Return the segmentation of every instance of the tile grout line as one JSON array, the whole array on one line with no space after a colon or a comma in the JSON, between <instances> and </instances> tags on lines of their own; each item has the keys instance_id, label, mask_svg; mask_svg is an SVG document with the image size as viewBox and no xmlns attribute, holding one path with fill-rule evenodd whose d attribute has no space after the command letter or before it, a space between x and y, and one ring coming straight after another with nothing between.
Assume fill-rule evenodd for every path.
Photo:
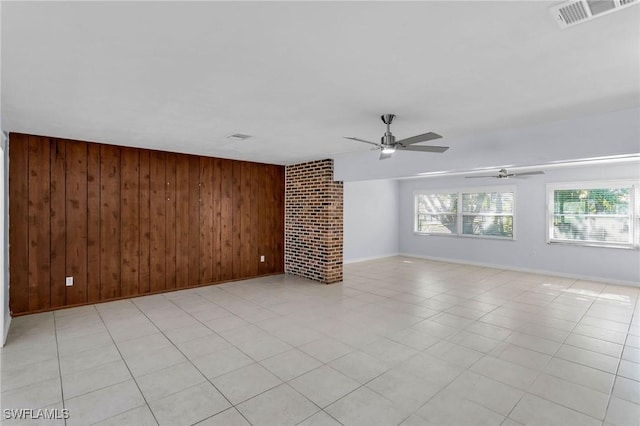
<instances>
[{"instance_id":1,"label":"tile grout line","mask_svg":"<svg viewBox=\"0 0 640 426\"><path fill-rule=\"evenodd\" d=\"M65 408L66 404L65 406L64 389L62 376L61 369L60 356L58 339L56 323L56 319L55 312L52 313L53 321L54 331L56 342L56 349L58 365L58 369L60 382L60 386L63 411ZM67 425L67 418L63 418L65 426Z\"/></svg>"},{"instance_id":2,"label":"tile grout line","mask_svg":"<svg viewBox=\"0 0 640 426\"><path fill-rule=\"evenodd\" d=\"M121 359L125 365L129 373L145 403L146 407L148 408L152 415L157 425L159 425L158 419L156 418L155 414L151 408L135 377L131 371L128 364L125 359L120 350L109 329L96 305L94 303L94 307L104 326L119 354ZM106 417L109 419L123 413L118 413L113 416ZM103 419L98 421L99 422L107 419Z\"/></svg>"},{"instance_id":3,"label":"tile grout line","mask_svg":"<svg viewBox=\"0 0 640 426\"><path fill-rule=\"evenodd\" d=\"M340 425L344 426L344 424L339 421L329 413L324 410L325 409L320 409L320 410L303 419L299 422L295 424L296 426L301 424L318 414L320 413L324 413L325 414L335 421Z\"/></svg>"},{"instance_id":4,"label":"tile grout line","mask_svg":"<svg viewBox=\"0 0 640 426\"><path fill-rule=\"evenodd\" d=\"M634 318L636 315L636 311L638 308L638 296L636 298L630 321L627 330L621 354L617 364L616 371L614 377L614 382L608 396L607 405L606 403L605 412L603 418L603 425L606 418L611 401L613 397L613 392L619 376L618 374L621 362L623 358L624 354L624 350L627 345L626 344L629 337L629 332L631 329L631 325L633 324Z\"/></svg>"}]
</instances>

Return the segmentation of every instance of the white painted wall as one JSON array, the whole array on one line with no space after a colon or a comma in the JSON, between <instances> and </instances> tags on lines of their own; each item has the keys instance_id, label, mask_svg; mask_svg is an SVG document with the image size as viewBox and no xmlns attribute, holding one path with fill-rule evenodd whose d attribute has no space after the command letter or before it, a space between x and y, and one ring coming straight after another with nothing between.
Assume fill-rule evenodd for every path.
<instances>
[{"instance_id":1,"label":"white painted wall","mask_svg":"<svg viewBox=\"0 0 640 426\"><path fill-rule=\"evenodd\" d=\"M551 244L546 244L546 184L590 180L640 179L640 164L634 163L547 169L544 175L530 177L526 179L512 179L501 181L494 179L466 179L462 176L405 180L400 182L400 211L399 230L400 252L409 255L502 267L513 269L536 271L640 286L640 251L636 249L622 249ZM427 189L437 190L501 184L516 186L515 241L454 237L417 235L413 233L414 219L414 190Z\"/></svg>"},{"instance_id":2,"label":"white painted wall","mask_svg":"<svg viewBox=\"0 0 640 426\"><path fill-rule=\"evenodd\" d=\"M9 283L8 260L8 183L7 172L8 168L7 143L2 128L2 114L0 108L0 194L0 211L2 214L0 217L0 244L2 244L2 253L0 253L0 287L2 290L0 293L0 334L0 347L4 346L8 332L11 320L9 306ZM2 17L2 2L0 2L0 22ZM0 82L1 80L1 70L2 68L0 64ZM1 97L1 86L0 88L0 99Z\"/></svg>"},{"instance_id":3,"label":"white painted wall","mask_svg":"<svg viewBox=\"0 0 640 426\"><path fill-rule=\"evenodd\" d=\"M11 319L9 307L9 287L8 264L8 193L7 189L8 181L6 172L8 163L7 158L7 145L4 133L0 132L0 210L2 214L0 217L0 241L2 245L2 252L0 256L0 288L2 288L0 295L0 330L2 333L0 340L0 347L4 346L8 332Z\"/></svg>"},{"instance_id":4,"label":"white painted wall","mask_svg":"<svg viewBox=\"0 0 640 426\"><path fill-rule=\"evenodd\" d=\"M378 180L374 181L350 182L344 183L344 200L343 257L345 263L390 256L398 254L399 182L392 180Z\"/></svg>"}]
</instances>

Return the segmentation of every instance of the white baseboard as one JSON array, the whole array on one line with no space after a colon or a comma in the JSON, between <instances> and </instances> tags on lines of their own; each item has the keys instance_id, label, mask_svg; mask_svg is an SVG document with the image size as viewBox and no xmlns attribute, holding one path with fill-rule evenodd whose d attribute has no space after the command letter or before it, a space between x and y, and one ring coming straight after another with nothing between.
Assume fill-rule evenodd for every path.
<instances>
[{"instance_id":1,"label":"white baseboard","mask_svg":"<svg viewBox=\"0 0 640 426\"><path fill-rule=\"evenodd\" d=\"M343 260L343 264L348 264L361 262L368 261L385 258L396 256L400 255L400 253L395 252L397 253L391 253L373 256L357 258L353 259Z\"/></svg>"},{"instance_id":2,"label":"white baseboard","mask_svg":"<svg viewBox=\"0 0 640 426\"><path fill-rule=\"evenodd\" d=\"M593 281L617 285L621 285L633 287L640 287L640 283L631 281L619 280L603 277L588 276L576 274L572 274L554 271L529 268L516 267L508 265L504 265L481 262L467 261L459 259L420 255L408 253L400 253L397 255L408 257L459 264L476 266L493 268L521 272L530 273L582 280Z\"/></svg>"}]
</instances>

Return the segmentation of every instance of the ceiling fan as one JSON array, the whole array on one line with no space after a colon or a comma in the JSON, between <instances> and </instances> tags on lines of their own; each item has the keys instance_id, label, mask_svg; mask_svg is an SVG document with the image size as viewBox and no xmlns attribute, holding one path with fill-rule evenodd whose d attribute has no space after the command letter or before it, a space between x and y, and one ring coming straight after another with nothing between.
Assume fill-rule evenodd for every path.
<instances>
[{"instance_id":1,"label":"ceiling fan","mask_svg":"<svg viewBox=\"0 0 640 426\"><path fill-rule=\"evenodd\" d=\"M507 169L503 168L499 170L497 175L485 175L467 176L464 178L486 178L491 177L501 179L507 179L513 177L517 178L519 177L533 175L540 175L545 173L542 171L536 171L517 173L508 173Z\"/></svg>"},{"instance_id":2,"label":"ceiling fan","mask_svg":"<svg viewBox=\"0 0 640 426\"><path fill-rule=\"evenodd\" d=\"M395 117L393 114L386 114L381 116L382 121L386 124L387 129L379 144L354 137L346 137L344 138L376 146L381 151L379 160L390 158L396 150L401 150L421 152L427 152L442 153L449 149L449 147L439 146L427 146L423 145L417 146L411 146L418 143L432 140L442 138L441 135L431 132L418 135L397 141L390 130L390 126Z\"/></svg>"}]
</instances>

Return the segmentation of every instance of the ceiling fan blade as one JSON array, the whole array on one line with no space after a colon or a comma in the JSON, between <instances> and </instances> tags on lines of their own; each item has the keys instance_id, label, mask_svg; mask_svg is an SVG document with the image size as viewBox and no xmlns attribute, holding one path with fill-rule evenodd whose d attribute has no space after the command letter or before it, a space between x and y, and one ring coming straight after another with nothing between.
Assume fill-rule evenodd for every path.
<instances>
[{"instance_id":1,"label":"ceiling fan blade","mask_svg":"<svg viewBox=\"0 0 640 426\"><path fill-rule=\"evenodd\" d=\"M476 176L465 176L465 178L471 178L469 179L478 178L494 178L498 176L492 175L478 175Z\"/></svg>"},{"instance_id":2,"label":"ceiling fan blade","mask_svg":"<svg viewBox=\"0 0 640 426\"><path fill-rule=\"evenodd\" d=\"M449 147L439 146L406 146L403 144L397 144L396 147L397 149L402 150L421 152L443 153L449 149Z\"/></svg>"},{"instance_id":3,"label":"ceiling fan blade","mask_svg":"<svg viewBox=\"0 0 640 426\"><path fill-rule=\"evenodd\" d=\"M365 140L353 137L344 137L344 138L356 141L373 145L378 146L380 145L377 143L372 142Z\"/></svg>"},{"instance_id":4,"label":"ceiling fan blade","mask_svg":"<svg viewBox=\"0 0 640 426\"><path fill-rule=\"evenodd\" d=\"M437 133L429 132L424 134L418 135L401 140L396 142L405 145L409 145L418 143L438 139L443 137Z\"/></svg>"},{"instance_id":5,"label":"ceiling fan blade","mask_svg":"<svg viewBox=\"0 0 640 426\"><path fill-rule=\"evenodd\" d=\"M379 160L384 160L390 158L392 155L392 153L386 153L381 151L379 158Z\"/></svg>"},{"instance_id":6,"label":"ceiling fan blade","mask_svg":"<svg viewBox=\"0 0 640 426\"><path fill-rule=\"evenodd\" d=\"M542 171L531 171L533 172L528 172L516 173L510 174L510 176L517 177L531 175L540 175L545 173Z\"/></svg>"}]
</instances>

